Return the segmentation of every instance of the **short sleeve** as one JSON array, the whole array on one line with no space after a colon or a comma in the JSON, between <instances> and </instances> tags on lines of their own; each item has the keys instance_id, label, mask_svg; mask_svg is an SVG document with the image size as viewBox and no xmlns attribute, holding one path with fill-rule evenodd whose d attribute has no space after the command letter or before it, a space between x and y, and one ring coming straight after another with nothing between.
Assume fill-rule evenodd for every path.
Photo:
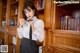
<instances>
[{"instance_id":1,"label":"short sleeve","mask_svg":"<svg viewBox=\"0 0 80 53\"><path fill-rule=\"evenodd\" d=\"M35 31L34 29L33 34L35 34L35 35L40 42L42 42L44 39L44 24L43 20L39 20L38 22L37 20Z\"/></svg>"},{"instance_id":2,"label":"short sleeve","mask_svg":"<svg viewBox=\"0 0 80 53\"><path fill-rule=\"evenodd\" d=\"M17 28L18 37L21 38L22 38L22 34L23 36L22 32L22 28L20 27Z\"/></svg>"}]
</instances>

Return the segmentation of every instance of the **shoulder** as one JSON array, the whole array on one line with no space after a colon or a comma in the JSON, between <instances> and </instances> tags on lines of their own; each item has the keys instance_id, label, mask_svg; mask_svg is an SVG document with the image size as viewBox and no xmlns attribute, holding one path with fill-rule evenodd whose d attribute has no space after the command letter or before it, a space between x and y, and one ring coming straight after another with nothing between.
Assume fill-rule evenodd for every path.
<instances>
[{"instance_id":1,"label":"shoulder","mask_svg":"<svg viewBox=\"0 0 80 53\"><path fill-rule=\"evenodd\" d=\"M44 23L44 21L40 19L38 19L36 23Z\"/></svg>"},{"instance_id":2,"label":"shoulder","mask_svg":"<svg viewBox=\"0 0 80 53\"><path fill-rule=\"evenodd\" d=\"M38 19L35 23L36 26L44 26L44 21L40 19Z\"/></svg>"},{"instance_id":3,"label":"shoulder","mask_svg":"<svg viewBox=\"0 0 80 53\"><path fill-rule=\"evenodd\" d=\"M36 22L36 24L44 24L44 21L40 19L39 18Z\"/></svg>"}]
</instances>

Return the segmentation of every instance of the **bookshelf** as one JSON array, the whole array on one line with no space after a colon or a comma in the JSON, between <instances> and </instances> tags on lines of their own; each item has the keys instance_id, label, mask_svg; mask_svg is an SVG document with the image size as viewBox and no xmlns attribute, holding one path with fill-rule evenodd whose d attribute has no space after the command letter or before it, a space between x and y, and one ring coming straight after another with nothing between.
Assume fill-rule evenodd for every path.
<instances>
[{"instance_id":1,"label":"bookshelf","mask_svg":"<svg viewBox=\"0 0 80 53\"><path fill-rule=\"evenodd\" d=\"M76 11L79 11L80 8L79 7L80 7L80 5L79 4L65 4L65 5L63 5L61 4L61 5L59 4L59 5L56 5L56 20L58 20L60 22L58 23L56 21L57 25L56 25L56 29L63 29L63 30L74 30L74 31L79 31L79 18L75 16L77 16L77 14L75 14L76 13ZM79 12L77 12L78 14ZM65 17L63 18L63 17ZM66 20L64 21L64 20ZM59 12L59 13L58 13ZM61 12L62 12L62 13ZM74 14L75 14L75 15ZM79 15L78 15L79 16ZM67 17L67 18L66 18ZM64 23L63 22L64 22ZM75 23L75 24L74 24Z\"/></svg>"},{"instance_id":2,"label":"bookshelf","mask_svg":"<svg viewBox=\"0 0 80 53\"><path fill-rule=\"evenodd\" d=\"M0 40L2 40L2 43L0 43L1 44L3 45L4 43L4 36L6 23L6 6L7 2L4 0L0 0L0 8L1 6L0 11Z\"/></svg>"},{"instance_id":3,"label":"bookshelf","mask_svg":"<svg viewBox=\"0 0 80 53\"><path fill-rule=\"evenodd\" d=\"M36 3L34 4L37 8L39 13L39 19L43 19L45 23L45 38L44 40L42 50L43 48L43 53L54 53L52 52L57 53L80 53L80 31L78 30L72 30L72 29L70 30L62 28L61 27L61 21L60 17L68 15L66 16L71 17L72 17L72 18L69 19L72 19L73 18L73 13L77 10L78 10L80 9L80 5L78 4L57 4L53 3L54 0L44 0L42 1L44 2L42 2L44 7L41 7L39 6L40 4L41 3L39 2L43 0L39 0L28 0ZM17 32L16 28L17 30L16 20L18 20L18 19L23 17L22 15L22 11L23 5L25 1L29 1L27 0L1 0L6 2L2 3L3 4L5 4L3 5L0 5L2 8L0 8L0 12L2 12L2 14L0 14L2 18L0 18L0 31L4 32L5 38L4 36L5 40L4 43L8 45L9 45L9 49L10 49L8 53L12 53L14 47L15 48L16 48L16 51L14 52L19 53L20 51L20 43L21 39L18 38ZM13 37L15 37L17 41L16 47L12 44ZM1 22L3 21L6 21L6 25L7 26L3 27ZM13 22L11 26L10 24L10 20L14 20L12 21L16 23L13 25ZM6 5L7 3L7 6L4 6ZM4 12L1 11L4 10ZM40 45L42 45L41 42ZM58 0L55 0L56 1ZM42 3L41 5L42 6Z\"/></svg>"},{"instance_id":4,"label":"bookshelf","mask_svg":"<svg viewBox=\"0 0 80 53\"><path fill-rule=\"evenodd\" d=\"M2 12L3 10L2 15L2 23L1 21L2 25L0 26L4 26L2 27L6 26L6 6L7 2L4 0L2 0Z\"/></svg>"},{"instance_id":5,"label":"bookshelf","mask_svg":"<svg viewBox=\"0 0 80 53\"><path fill-rule=\"evenodd\" d=\"M80 7L80 3L78 4L59 4L53 3L52 6L53 6L51 15L54 15L52 16L53 20L52 25L53 23L52 28L52 32L53 36L50 36L54 38L52 40L51 38L52 44L53 49L54 47L54 53L60 53L58 52L65 53L75 53L73 52L78 53L80 52L80 51L75 49L80 49L80 45L79 47L80 43L79 44L80 40L79 38L80 36L80 32L79 27L80 27L79 25L80 21L79 20L80 16L79 18L79 13L80 9L79 11ZM57 2L58 0L52 0ZM58 1L64 2L60 0Z\"/></svg>"},{"instance_id":6,"label":"bookshelf","mask_svg":"<svg viewBox=\"0 0 80 53\"><path fill-rule=\"evenodd\" d=\"M10 26L16 26L17 25L18 13L18 1L16 0L12 0L10 4L10 24L9 22Z\"/></svg>"}]
</instances>

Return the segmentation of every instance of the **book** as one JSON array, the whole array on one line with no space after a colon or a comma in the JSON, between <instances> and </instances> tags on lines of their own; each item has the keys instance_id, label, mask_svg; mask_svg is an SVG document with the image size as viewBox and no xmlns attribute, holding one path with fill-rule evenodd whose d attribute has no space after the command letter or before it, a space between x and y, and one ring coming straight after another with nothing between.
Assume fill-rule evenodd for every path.
<instances>
[{"instance_id":1,"label":"book","mask_svg":"<svg viewBox=\"0 0 80 53\"><path fill-rule=\"evenodd\" d=\"M2 26L6 26L6 21L2 21Z\"/></svg>"},{"instance_id":2,"label":"book","mask_svg":"<svg viewBox=\"0 0 80 53\"><path fill-rule=\"evenodd\" d=\"M10 26L15 26L15 21L11 19L10 20Z\"/></svg>"}]
</instances>

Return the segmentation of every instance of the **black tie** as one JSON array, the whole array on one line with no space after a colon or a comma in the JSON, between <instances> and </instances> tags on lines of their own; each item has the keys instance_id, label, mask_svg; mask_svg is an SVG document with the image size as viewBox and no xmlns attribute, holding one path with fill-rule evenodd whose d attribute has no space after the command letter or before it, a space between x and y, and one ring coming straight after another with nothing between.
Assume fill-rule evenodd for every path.
<instances>
[{"instance_id":1,"label":"black tie","mask_svg":"<svg viewBox=\"0 0 80 53\"><path fill-rule=\"evenodd\" d=\"M32 39L32 27L30 25L29 37L31 41ZM33 20L27 20L28 22Z\"/></svg>"},{"instance_id":2,"label":"black tie","mask_svg":"<svg viewBox=\"0 0 80 53\"><path fill-rule=\"evenodd\" d=\"M32 39L32 27L30 25L30 30L29 35L31 41Z\"/></svg>"}]
</instances>

